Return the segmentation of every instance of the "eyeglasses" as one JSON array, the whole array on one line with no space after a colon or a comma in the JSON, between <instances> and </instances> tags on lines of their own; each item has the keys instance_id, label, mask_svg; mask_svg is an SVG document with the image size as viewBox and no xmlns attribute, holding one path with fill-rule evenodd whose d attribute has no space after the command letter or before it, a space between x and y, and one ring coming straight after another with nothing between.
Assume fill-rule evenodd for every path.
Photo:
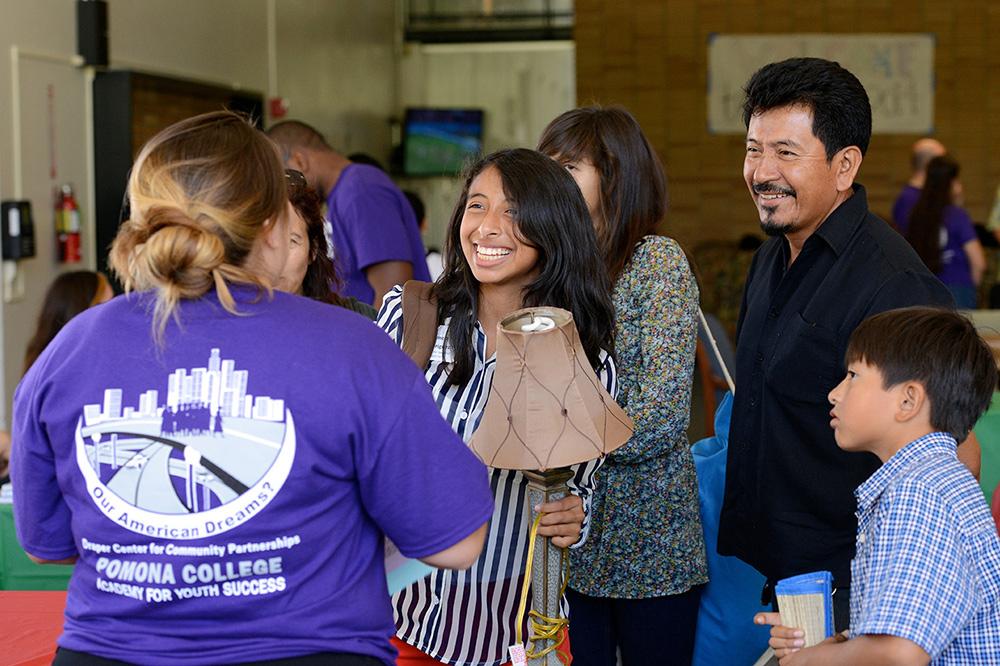
<instances>
[{"instance_id":1,"label":"eyeglasses","mask_svg":"<svg viewBox=\"0 0 1000 666\"><path fill-rule=\"evenodd\" d=\"M306 189L308 186L307 182L302 172L294 169L285 169L285 175L289 189L289 194L291 195L296 192Z\"/></svg>"},{"instance_id":2,"label":"eyeglasses","mask_svg":"<svg viewBox=\"0 0 1000 666\"><path fill-rule=\"evenodd\" d=\"M118 223L119 227L131 218L130 199L128 189L128 183L130 179L131 170L130 168L125 178L125 184L122 202L119 214Z\"/></svg>"}]
</instances>

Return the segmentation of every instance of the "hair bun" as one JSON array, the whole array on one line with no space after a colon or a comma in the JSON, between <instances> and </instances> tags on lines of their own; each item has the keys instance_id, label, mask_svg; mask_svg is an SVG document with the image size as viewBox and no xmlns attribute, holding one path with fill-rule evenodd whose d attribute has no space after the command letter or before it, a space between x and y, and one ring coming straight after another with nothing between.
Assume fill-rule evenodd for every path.
<instances>
[{"instance_id":1,"label":"hair bun","mask_svg":"<svg viewBox=\"0 0 1000 666\"><path fill-rule=\"evenodd\" d=\"M185 299L198 298L207 292L215 282L212 273L225 262L225 244L217 234L198 223L178 207L156 206L146 212L144 230L145 239L137 260L145 264L149 272L145 271L152 283L148 286L168 289L175 297Z\"/></svg>"},{"instance_id":2,"label":"hair bun","mask_svg":"<svg viewBox=\"0 0 1000 666\"><path fill-rule=\"evenodd\" d=\"M205 230L185 212L179 208L172 206L161 206L150 207L145 216L145 223L147 238L152 236L161 230L176 226L186 227L196 233L201 233Z\"/></svg>"}]
</instances>

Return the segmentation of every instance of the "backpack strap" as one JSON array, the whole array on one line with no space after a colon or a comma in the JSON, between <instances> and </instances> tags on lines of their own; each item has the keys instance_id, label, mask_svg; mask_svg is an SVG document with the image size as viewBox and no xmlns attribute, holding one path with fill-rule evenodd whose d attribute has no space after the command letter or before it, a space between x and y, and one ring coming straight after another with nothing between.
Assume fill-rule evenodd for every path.
<instances>
[{"instance_id":1,"label":"backpack strap","mask_svg":"<svg viewBox=\"0 0 1000 666\"><path fill-rule=\"evenodd\" d=\"M409 279L404 285L402 295L403 339L402 349L422 371L426 368L431 356L437 338L437 300L432 294L432 283Z\"/></svg>"}]
</instances>

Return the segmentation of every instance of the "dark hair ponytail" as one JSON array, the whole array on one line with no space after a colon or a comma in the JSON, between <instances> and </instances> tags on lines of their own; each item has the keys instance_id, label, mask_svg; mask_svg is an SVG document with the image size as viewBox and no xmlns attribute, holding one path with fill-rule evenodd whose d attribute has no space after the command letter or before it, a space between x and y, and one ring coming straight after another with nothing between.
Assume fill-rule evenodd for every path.
<instances>
[{"instance_id":1,"label":"dark hair ponytail","mask_svg":"<svg viewBox=\"0 0 1000 666\"><path fill-rule=\"evenodd\" d=\"M959 164L945 155L931 159L927 167L925 183L920 195L910 215L906 237L930 271L936 274L941 270L941 231L945 209L951 202L953 181L958 177Z\"/></svg>"}]
</instances>

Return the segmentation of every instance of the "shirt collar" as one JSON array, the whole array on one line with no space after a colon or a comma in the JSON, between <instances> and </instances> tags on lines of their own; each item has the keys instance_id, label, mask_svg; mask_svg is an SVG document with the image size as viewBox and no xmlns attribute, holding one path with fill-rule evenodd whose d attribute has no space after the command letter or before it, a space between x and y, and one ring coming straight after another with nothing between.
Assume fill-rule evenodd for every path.
<instances>
[{"instance_id":1,"label":"shirt collar","mask_svg":"<svg viewBox=\"0 0 1000 666\"><path fill-rule=\"evenodd\" d=\"M933 432L909 443L897 452L868 479L855 490L859 515L867 512L878 499L890 482L894 478L904 469L917 461L939 455L955 456L957 444L955 439L949 434L941 432Z\"/></svg>"},{"instance_id":2,"label":"shirt collar","mask_svg":"<svg viewBox=\"0 0 1000 666\"><path fill-rule=\"evenodd\" d=\"M816 230L815 235L824 240L838 256L843 253L850 239L861 224L868 212L866 189L860 184L856 183L852 186L854 194L840 204Z\"/></svg>"}]
</instances>

